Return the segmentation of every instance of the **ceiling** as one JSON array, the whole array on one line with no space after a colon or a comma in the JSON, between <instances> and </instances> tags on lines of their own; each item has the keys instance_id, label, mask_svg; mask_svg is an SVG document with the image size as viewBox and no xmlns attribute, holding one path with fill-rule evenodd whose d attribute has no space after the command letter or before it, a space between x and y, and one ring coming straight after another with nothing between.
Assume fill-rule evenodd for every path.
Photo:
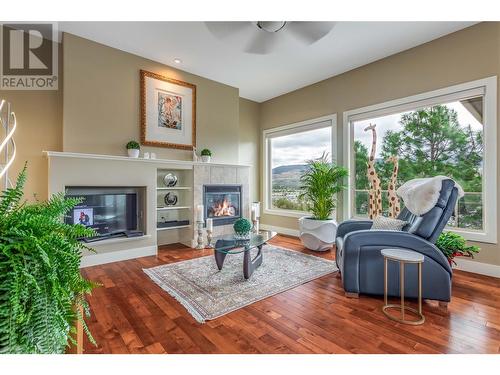
<instances>
[{"instance_id":1,"label":"ceiling","mask_svg":"<svg viewBox=\"0 0 500 375\"><path fill-rule=\"evenodd\" d=\"M261 102L358 67L473 25L475 22L337 22L329 34L309 46L290 39L285 40L273 53L262 55L244 52L237 35L221 39L216 38L209 30L204 22L58 22L59 30L68 32L125 51L169 65L238 88L241 97ZM181 59L182 63L178 64L174 63L175 58Z\"/></svg>"}]
</instances>

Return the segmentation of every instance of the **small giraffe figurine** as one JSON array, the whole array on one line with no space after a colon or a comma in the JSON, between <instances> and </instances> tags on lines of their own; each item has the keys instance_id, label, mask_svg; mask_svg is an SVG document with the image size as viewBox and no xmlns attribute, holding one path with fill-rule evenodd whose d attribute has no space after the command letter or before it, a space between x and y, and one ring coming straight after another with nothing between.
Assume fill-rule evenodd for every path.
<instances>
[{"instance_id":1,"label":"small giraffe figurine","mask_svg":"<svg viewBox=\"0 0 500 375\"><path fill-rule=\"evenodd\" d=\"M369 208L368 212L370 220L374 218L382 213L382 199L380 181L377 174L375 167L376 144L377 140L376 129L376 124L371 124L363 130L365 131L372 130L372 146L370 155L367 167L367 174L368 180L370 184L369 197Z\"/></svg>"},{"instance_id":2,"label":"small giraffe figurine","mask_svg":"<svg viewBox=\"0 0 500 375\"><path fill-rule=\"evenodd\" d=\"M386 161L393 164L393 171L389 182L388 189L387 195L388 193L389 211L389 216L392 218L397 218L400 212L400 201L396 193L396 186L398 171L398 156L391 156L386 159Z\"/></svg>"}]
</instances>

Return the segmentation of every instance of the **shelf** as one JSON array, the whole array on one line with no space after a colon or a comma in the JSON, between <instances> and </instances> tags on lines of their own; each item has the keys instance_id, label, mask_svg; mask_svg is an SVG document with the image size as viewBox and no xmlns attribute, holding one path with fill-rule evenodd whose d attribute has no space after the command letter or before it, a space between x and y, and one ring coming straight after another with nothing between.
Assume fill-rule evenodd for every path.
<instances>
[{"instance_id":1,"label":"shelf","mask_svg":"<svg viewBox=\"0 0 500 375\"><path fill-rule=\"evenodd\" d=\"M191 190L191 187L157 187L157 190Z\"/></svg>"},{"instance_id":2,"label":"shelf","mask_svg":"<svg viewBox=\"0 0 500 375\"><path fill-rule=\"evenodd\" d=\"M167 227L161 228L157 228L157 231L170 230L176 229L189 228L192 226L190 225L183 225L179 226Z\"/></svg>"},{"instance_id":3,"label":"shelf","mask_svg":"<svg viewBox=\"0 0 500 375\"><path fill-rule=\"evenodd\" d=\"M167 207L157 207L157 211L177 210L184 209L191 209L191 207L189 206L169 206Z\"/></svg>"},{"instance_id":4,"label":"shelf","mask_svg":"<svg viewBox=\"0 0 500 375\"><path fill-rule=\"evenodd\" d=\"M220 166L224 167L226 166L246 168L250 168L250 165L241 164L221 163L212 162L210 163L197 162L185 160L157 159L132 158L125 156L94 154L66 152L52 151L42 151L46 156L51 158L58 157L70 158L91 159L106 160L123 161L137 163L150 163L160 165L166 169L185 170L191 169L195 166Z\"/></svg>"}]
</instances>

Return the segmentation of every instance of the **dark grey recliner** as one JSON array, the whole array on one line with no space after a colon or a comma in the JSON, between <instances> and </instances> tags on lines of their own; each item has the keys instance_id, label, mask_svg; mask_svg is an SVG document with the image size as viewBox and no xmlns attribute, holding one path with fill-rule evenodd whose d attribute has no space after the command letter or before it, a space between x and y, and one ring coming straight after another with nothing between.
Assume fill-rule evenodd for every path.
<instances>
[{"instance_id":1,"label":"dark grey recliner","mask_svg":"<svg viewBox=\"0 0 500 375\"><path fill-rule=\"evenodd\" d=\"M452 180L443 180L439 198L435 206L427 213L419 217L414 215L404 208L398 218L409 222L402 231L370 230L373 223L369 220L347 220L339 225L336 238L336 262L339 268L346 295L355 296L359 293L373 295L383 295L384 289L383 257L379 250L386 248L404 248L413 250L424 255L424 261L422 271L422 298L448 302L451 297L451 286L452 270L445 256L435 245L436 241L452 214L458 197L458 191ZM406 265L405 272L405 296L412 298L417 298L417 267L413 265ZM388 270L388 295L393 296L399 296L399 265L395 262L389 261Z\"/></svg>"}]
</instances>

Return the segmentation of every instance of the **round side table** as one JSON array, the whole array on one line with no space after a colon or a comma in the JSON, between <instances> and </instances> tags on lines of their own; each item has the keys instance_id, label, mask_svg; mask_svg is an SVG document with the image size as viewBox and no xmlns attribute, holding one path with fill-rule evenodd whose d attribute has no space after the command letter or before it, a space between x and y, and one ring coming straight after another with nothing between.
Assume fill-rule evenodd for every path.
<instances>
[{"instance_id":1,"label":"round side table","mask_svg":"<svg viewBox=\"0 0 500 375\"><path fill-rule=\"evenodd\" d=\"M395 249L384 249L380 251L384 258L384 305L382 308L383 313L389 318L395 321L406 324L415 325L424 324L425 318L422 313L422 265L424 261L424 256L417 252L411 250ZM417 264L418 270L418 310L405 305L404 301L405 277L405 264ZM400 264L400 296L401 300L400 304L388 304L388 262L389 260L397 262ZM417 320L411 320L405 319L405 311L410 311L416 314L420 318ZM401 318L394 317L387 310L395 308L399 309L401 313Z\"/></svg>"}]
</instances>

